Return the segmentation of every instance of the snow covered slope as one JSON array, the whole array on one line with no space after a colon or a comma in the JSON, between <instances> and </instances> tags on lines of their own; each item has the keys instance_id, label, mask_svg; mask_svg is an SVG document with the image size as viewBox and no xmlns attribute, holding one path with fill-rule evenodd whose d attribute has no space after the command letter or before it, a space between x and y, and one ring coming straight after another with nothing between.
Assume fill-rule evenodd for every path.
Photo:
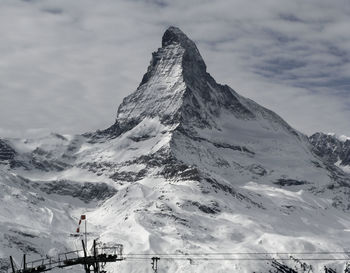
<instances>
[{"instance_id":1,"label":"snow covered slope","mask_svg":"<svg viewBox=\"0 0 350 273\"><path fill-rule=\"evenodd\" d=\"M308 272L297 259L305 258L302 254L291 257L288 253L349 250L348 228L350 220L348 212L350 192L349 176L340 169L316 155L307 137L289 126L281 117L251 100L241 96L228 86L219 84L207 73L205 64L195 44L179 28L171 27L164 33L161 47L153 55L148 69L136 91L124 99L118 110L115 124L105 130L73 137L54 134L38 140L0 140L0 162L2 166L1 185L9 187L1 197L0 204L9 204L6 210L0 211L2 234L12 234L12 226L28 229L32 226L44 234L40 239L47 241L29 252L44 254L50 249L71 248L74 237L69 236L80 213L86 213L90 223L91 239L97 237L104 243L124 243L126 253L184 253L280 252L287 253L278 255L266 254L262 257L285 258L284 263L300 272ZM230 256L231 260L206 261L161 259L160 268L163 272L227 272L233 269L239 272L277 272L270 261L237 261L242 255ZM111 265L109 270L117 272L150 272L149 262L128 260L116 265ZM1 253L2 257L22 251L20 243L9 244L9 237L3 236L0 240L9 246ZM312 261L315 273L325 265L342 270L344 261ZM24 205L32 196L30 192L45 199L28 208ZM7 196L16 196L17 191L24 191L25 200L17 206L15 197L8 203ZM39 213L27 221L26 216L43 208L51 212L50 216ZM67 225L52 224L53 215ZM17 222L9 217L16 213L20 216ZM257 258L247 255L242 258Z\"/></svg>"}]
</instances>

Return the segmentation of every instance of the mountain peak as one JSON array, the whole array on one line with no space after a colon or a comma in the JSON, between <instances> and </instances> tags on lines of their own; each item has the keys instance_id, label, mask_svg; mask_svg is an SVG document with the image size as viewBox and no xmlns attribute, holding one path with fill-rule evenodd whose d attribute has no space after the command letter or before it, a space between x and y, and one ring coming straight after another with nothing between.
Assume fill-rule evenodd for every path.
<instances>
[{"instance_id":1,"label":"mountain peak","mask_svg":"<svg viewBox=\"0 0 350 273\"><path fill-rule=\"evenodd\" d=\"M162 40L162 47L152 53L152 57L146 73L144 75L141 82L136 91L125 98L118 109L116 123L112 126L103 132L109 135L112 134L116 136L135 127L145 118L158 118L160 122L164 125L178 126L180 124L184 126L196 124L197 128L202 128L206 127L211 128L216 126L216 120L222 111L226 111L230 112L237 118L251 119L256 117L243 100L234 90L227 86L218 84L206 70L206 65L195 43L177 27L171 26L164 33Z\"/></svg>"},{"instance_id":2,"label":"mountain peak","mask_svg":"<svg viewBox=\"0 0 350 273\"><path fill-rule=\"evenodd\" d=\"M162 47L165 47L171 44L177 43L178 44L184 45L185 48L186 46L187 45L193 43L178 27L170 26L164 33L162 39Z\"/></svg>"},{"instance_id":3,"label":"mountain peak","mask_svg":"<svg viewBox=\"0 0 350 273\"><path fill-rule=\"evenodd\" d=\"M195 43L180 29L178 27L170 26L164 33L162 39L162 48L164 49L169 46L173 46L180 45L184 49L183 60L183 65L189 65L193 69L195 65L202 73L206 73L206 66L200 53Z\"/></svg>"}]
</instances>

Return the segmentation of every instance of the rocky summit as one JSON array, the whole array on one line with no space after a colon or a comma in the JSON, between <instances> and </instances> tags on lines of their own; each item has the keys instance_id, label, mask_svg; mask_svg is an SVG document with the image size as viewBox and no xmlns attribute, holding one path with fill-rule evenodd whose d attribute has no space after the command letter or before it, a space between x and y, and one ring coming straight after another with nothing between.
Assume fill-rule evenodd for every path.
<instances>
[{"instance_id":1,"label":"rocky summit","mask_svg":"<svg viewBox=\"0 0 350 273\"><path fill-rule=\"evenodd\" d=\"M176 27L170 27L164 33L161 46L152 56L150 64L137 89L123 100L118 109L115 123L109 128L95 132L72 136L55 134L36 139L0 139L0 226L1 234L0 267L4 270L9 266L7 258L10 254L18 258L25 252L33 258L76 249L79 239L75 233L80 214L85 213L89 224L89 245L95 238L102 244L120 243L124 245L124 253L130 257L136 254L160 255L159 272L320 272L326 267L343 273L346 265L340 252L347 252L349 243L348 229L350 221L350 177L337 163L339 158L346 161L341 152L334 154L334 150L343 150L345 145L335 144L336 149L326 148L318 136L309 138L293 128L275 113L240 95L228 86L217 83L209 73L195 43ZM151 271L150 261L129 259L107 266L109 272L146 272L145 267Z\"/></svg>"}]
</instances>

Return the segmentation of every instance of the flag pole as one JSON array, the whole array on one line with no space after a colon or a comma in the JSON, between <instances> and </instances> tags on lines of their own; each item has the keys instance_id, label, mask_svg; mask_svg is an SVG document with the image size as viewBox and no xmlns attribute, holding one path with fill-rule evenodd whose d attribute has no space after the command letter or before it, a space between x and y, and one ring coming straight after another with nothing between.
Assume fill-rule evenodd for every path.
<instances>
[{"instance_id":1,"label":"flag pole","mask_svg":"<svg viewBox=\"0 0 350 273\"><path fill-rule=\"evenodd\" d=\"M85 220L85 245L87 249L87 221L85 213L84 215L83 213L80 217L79 224L78 222L77 234L78 232L80 236L83 237L83 241L84 239L84 234L80 233L80 226L83 220L84 222Z\"/></svg>"},{"instance_id":2,"label":"flag pole","mask_svg":"<svg viewBox=\"0 0 350 273\"><path fill-rule=\"evenodd\" d=\"M87 221L85 217L85 243L87 249Z\"/></svg>"}]
</instances>

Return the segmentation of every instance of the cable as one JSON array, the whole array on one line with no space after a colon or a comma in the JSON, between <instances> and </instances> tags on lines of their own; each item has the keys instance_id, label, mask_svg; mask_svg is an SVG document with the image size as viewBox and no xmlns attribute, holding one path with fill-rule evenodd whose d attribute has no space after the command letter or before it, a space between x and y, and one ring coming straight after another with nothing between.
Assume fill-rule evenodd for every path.
<instances>
[{"instance_id":1,"label":"cable","mask_svg":"<svg viewBox=\"0 0 350 273\"><path fill-rule=\"evenodd\" d=\"M312 257L315 255L338 255L340 254L348 256L350 253L349 251L321 251L317 252L233 252L211 253L130 253L124 255L125 260L140 261L148 260L155 256L159 257L163 260L180 260L184 261L188 260L193 261L290 261L292 257L278 257L274 258L270 257L262 257L259 255L275 255L279 256L288 255L309 255L309 257L298 257L298 260L303 261L346 261L350 260L350 257ZM254 257L245 257L241 255L248 255ZM236 255L241 257L226 257ZM217 257L222 256L224 257Z\"/></svg>"},{"instance_id":2,"label":"cable","mask_svg":"<svg viewBox=\"0 0 350 273\"><path fill-rule=\"evenodd\" d=\"M132 255L143 256L141 255L149 256L153 255L154 256L180 256L182 255L187 256L208 255L289 255L293 254L304 255L318 255L343 254L350 254L350 251L344 251L328 252L324 251L326 252L237 252L217 253L134 253L124 254L127 255Z\"/></svg>"},{"instance_id":3,"label":"cable","mask_svg":"<svg viewBox=\"0 0 350 273\"><path fill-rule=\"evenodd\" d=\"M191 258L167 257L165 258L160 258L163 260L172 260L185 261L189 260L196 261L289 261L292 259L288 258ZM304 261L347 261L350 259L342 258L305 258L303 259L299 259L297 260ZM125 257L125 260L150 260L150 258L139 258Z\"/></svg>"}]
</instances>

